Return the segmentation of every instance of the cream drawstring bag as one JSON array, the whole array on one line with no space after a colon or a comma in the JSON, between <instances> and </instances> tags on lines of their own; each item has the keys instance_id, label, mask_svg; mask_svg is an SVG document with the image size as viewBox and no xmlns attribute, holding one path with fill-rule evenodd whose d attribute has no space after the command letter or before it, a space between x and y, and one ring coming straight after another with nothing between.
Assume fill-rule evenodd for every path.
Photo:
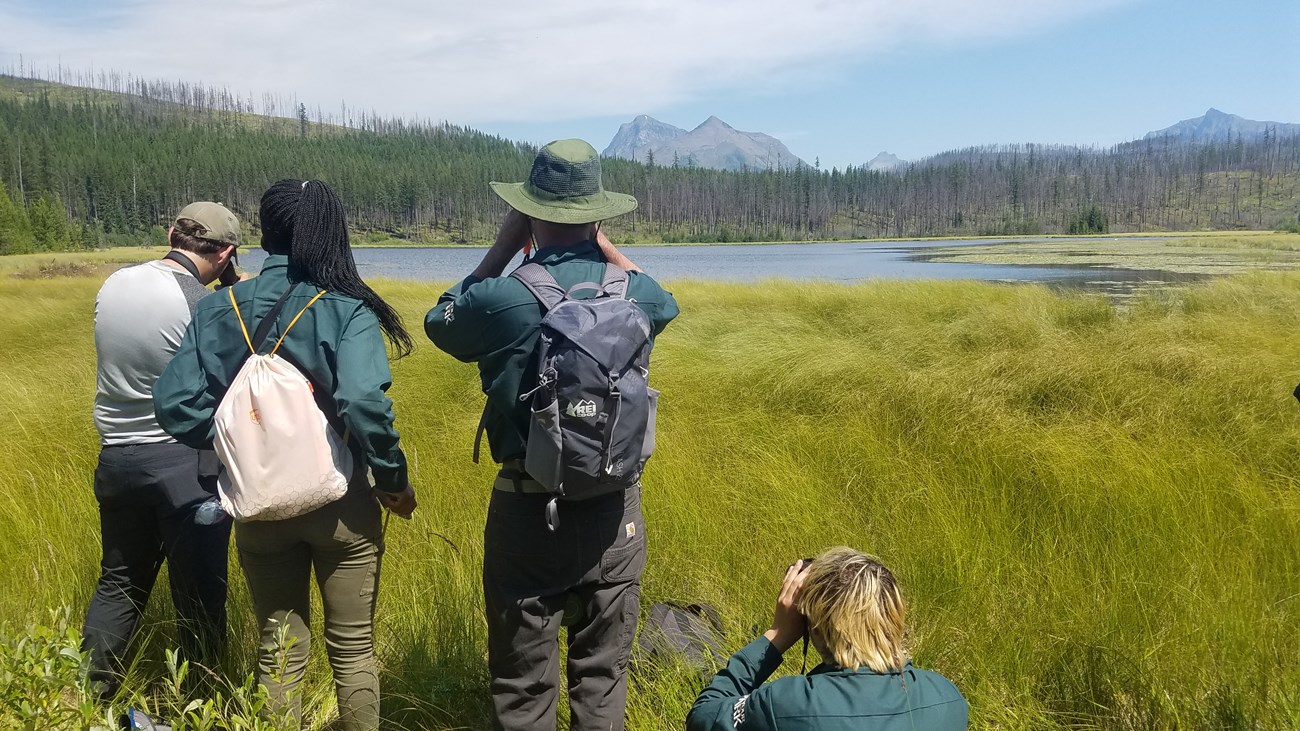
<instances>
[{"instance_id":1,"label":"cream drawstring bag","mask_svg":"<svg viewBox=\"0 0 1300 731\"><path fill-rule=\"evenodd\" d=\"M237 521L263 521L287 519L316 509L345 496L353 469L353 457L347 445L347 433L340 438L314 400L312 383L291 363L275 354L303 313L326 293L322 290L292 319L269 354L261 355L249 334L231 289L227 289L250 353L215 412L215 449L225 468L217 484L223 509ZM288 291L266 317L273 321L288 295ZM266 326L258 326L258 336L269 330Z\"/></svg>"}]
</instances>

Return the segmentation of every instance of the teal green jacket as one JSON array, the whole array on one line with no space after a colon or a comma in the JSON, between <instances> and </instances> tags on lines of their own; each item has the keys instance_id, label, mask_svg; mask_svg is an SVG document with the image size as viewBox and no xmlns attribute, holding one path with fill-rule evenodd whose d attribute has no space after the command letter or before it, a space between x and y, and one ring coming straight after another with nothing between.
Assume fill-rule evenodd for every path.
<instances>
[{"instance_id":1,"label":"teal green jacket","mask_svg":"<svg viewBox=\"0 0 1300 731\"><path fill-rule=\"evenodd\" d=\"M687 731L958 731L968 728L968 705L955 686L940 674L915 668L909 662L901 672L877 673L867 668L851 671L824 664L806 675L784 677L770 683L763 684L780 665L783 656L765 637L760 637L735 654L697 699L687 718Z\"/></svg>"},{"instance_id":2,"label":"teal green jacket","mask_svg":"<svg viewBox=\"0 0 1300 731\"><path fill-rule=\"evenodd\" d=\"M472 276L444 293L424 321L426 334L437 347L463 362L478 362L483 391L488 397L485 428L493 458L499 463L524 457L530 406L517 397L536 386L537 375L532 356L539 338L542 307L522 283L508 276L480 280ZM566 289L583 282L601 282L605 261L594 241L570 247L539 249L531 260L541 265ZM673 296L645 273L630 272L627 294L651 319L653 339L679 312Z\"/></svg>"},{"instance_id":3,"label":"teal green jacket","mask_svg":"<svg viewBox=\"0 0 1300 731\"><path fill-rule=\"evenodd\" d=\"M387 354L378 319L360 300L329 291L310 307L294 325L277 353L297 367L312 383L318 404L338 433L347 433L360 475L368 465L378 489L397 492L407 485L407 461L400 447L391 400L385 394L391 383ZM198 448L212 448L214 411L250 352L227 292L223 290L200 300L177 353L155 385L153 395L156 414L160 425L180 442ZM288 286L286 255L269 255L258 278L235 284L232 289L250 336ZM258 352L269 352L293 318L321 290L304 281L294 290Z\"/></svg>"}]
</instances>

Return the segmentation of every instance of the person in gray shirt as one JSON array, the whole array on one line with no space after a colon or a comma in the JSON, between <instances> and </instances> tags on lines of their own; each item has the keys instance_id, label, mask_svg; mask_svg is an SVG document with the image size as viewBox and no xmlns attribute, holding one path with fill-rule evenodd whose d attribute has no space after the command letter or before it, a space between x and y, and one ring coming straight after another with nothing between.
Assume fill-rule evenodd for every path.
<instances>
[{"instance_id":1,"label":"person in gray shirt","mask_svg":"<svg viewBox=\"0 0 1300 731\"><path fill-rule=\"evenodd\" d=\"M85 617L82 650L90 654L90 679L100 697L115 695L120 686L123 660L163 561L167 561L182 658L211 667L218 658L226 636L227 551L231 523L215 497L219 463L214 452L197 450L180 444L161 428L154 414L152 388L179 347L195 307L214 280L225 286L237 280L233 259L239 242L240 223L229 210L217 203L197 202L182 209L168 235L171 250L163 259L121 269L107 279L96 297L94 328L98 375L93 418L103 445L94 476L94 493L99 506L102 547L101 573Z\"/></svg>"}]
</instances>

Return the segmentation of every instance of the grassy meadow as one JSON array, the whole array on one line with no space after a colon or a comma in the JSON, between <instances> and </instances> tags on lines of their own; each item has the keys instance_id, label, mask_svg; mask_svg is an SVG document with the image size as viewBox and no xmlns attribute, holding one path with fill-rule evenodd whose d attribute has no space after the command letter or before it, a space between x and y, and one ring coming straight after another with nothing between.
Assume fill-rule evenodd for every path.
<instances>
[{"instance_id":1,"label":"grassy meadow","mask_svg":"<svg viewBox=\"0 0 1300 731\"><path fill-rule=\"evenodd\" d=\"M662 392L657 452L644 483L650 555L642 601L705 601L721 610L734 648L767 626L780 577L788 562L840 543L875 552L895 569L909 602L915 662L948 675L970 699L973 729L1270 729L1300 726L1300 407L1290 394L1300 375L1300 273L1257 273L1139 297L1120 311L1101 296L1056 294L1041 286L885 281L853 286L772 281L756 285L672 282L684 314L657 342L652 379ZM421 505L413 522L390 523L378 618L385 718L393 729L486 728L488 710L480 588L481 539L493 468L469 462L481 401L476 370L441 354L422 338L415 354L394 364L393 396ZM66 605L78 622L96 579L99 546L91 477L98 447L90 416L94 387L92 303L102 269L39 277L13 275L31 262L0 261L0 484L0 622L10 634ZM634 665L628 728L648 731L680 727L701 682L680 669ZM138 700L159 692L170 610L161 581L150 607L132 686ZM239 680L250 670L254 635L245 587L232 559L230 678ZM415 332L441 288L435 284L379 282ZM332 688L318 639L305 703L312 728L326 728L333 709ZM783 670L798 673L797 651Z\"/></svg>"}]
</instances>

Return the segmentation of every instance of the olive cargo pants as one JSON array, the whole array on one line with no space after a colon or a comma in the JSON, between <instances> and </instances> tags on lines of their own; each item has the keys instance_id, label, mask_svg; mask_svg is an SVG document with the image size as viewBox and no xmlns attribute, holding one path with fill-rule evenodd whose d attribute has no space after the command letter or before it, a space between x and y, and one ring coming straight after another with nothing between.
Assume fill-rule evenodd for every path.
<instances>
[{"instance_id":1,"label":"olive cargo pants","mask_svg":"<svg viewBox=\"0 0 1300 731\"><path fill-rule=\"evenodd\" d=\"M268 689L281 710L287 707L296 719L300 716L301 697L296 691L306 669L310 646L310 583L313 572L322 597L326 651L336 687L340 719L334 727L347 731L372 731L379 727L379 683L374 653L373 626L383 548L381 510L367 489L351 489L344 498L311 512L286 520L236 523L235 533L240 563L245 574L261 634L258 680ZM278 625L285 624L294 640L287 654L284 678L275 683Z\"/></svg>"},{"instance_id":2,"label":"olive cargo pants","mask_svg":"<svg viewBox=\"0 0 1300 731\"><path fill-rule=\"evenodd\" d=\"M491 500L485 533L484 585L488 630L488 656L496 729L548 731L555 729L559 687L559 633L562 625L568 628L567 682L572 726L576 731L623 730L627 688L627 667L639 613L640 579L646 560L646 538L638 487L582 501L561 501L558 505L559 527L552 533L544 516L549 494L509 491L510 481L499 478Z\"/></svg>"}]
</instances>

